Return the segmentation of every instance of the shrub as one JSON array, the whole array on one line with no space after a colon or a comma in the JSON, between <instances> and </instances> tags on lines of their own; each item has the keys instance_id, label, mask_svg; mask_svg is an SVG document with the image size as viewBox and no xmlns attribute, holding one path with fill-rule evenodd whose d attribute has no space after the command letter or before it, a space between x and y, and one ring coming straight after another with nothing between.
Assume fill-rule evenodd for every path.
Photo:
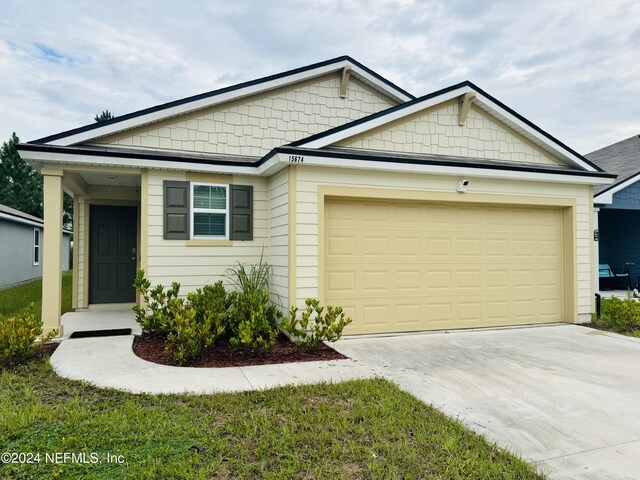
<instances>
[{"instance_id":1,"label":"shrub","mask_svg":"<svg viewBox=\"0 0 640 480\"><path fill-rule=\"evenodd\" d=\"M135 306L136 319L145 332L166 335L167 339L166 351L172 354L173 358L180 364L196 359L201 355L204 348L213 345L216 339L225 332L226 316L226 311L228 307L228 299L223 285L220 281L213 285L208 285L187 295L187 299L178 297L180 286L178 282L173 282L171 287L165 294L163 285L157 286L150 290L150 281L144 277L144 270L139 270L134 285L145 301L148 308Z\"/></svg>"},{"instance_id":2,"label":"shrub","mask_svg":"<svg viewBox=\"0 0 640 480\"><path fill-rule=\"evenodd\" d=\"M136 317L137 322L145 332L164 335L168 334L170 330L169 325L171 322L171 309L170 305L173 300L177 300L180 288L179 282L173 282L171 287L165 293L163 285L158 285L151 289L151 283L144 275L144 270L138 270L133 286L142 297L145 305L132 307Z\"/></svg>"},{"instance_id":3,"label":"shrub","mask_svg":"<svg viewBox=\"0 0 640 480\"><path fill-rule=\"evenodd\" d=\"M288 333L294 338L294 343L300 348L314 349L319 347L323 340L334 342L341 338L343 329L352 322L351 318L345 317L342 307L337 307L327 306L324 316L325 307L319 306L319 300L308 298L305 301L306 309L302 313L301 319L297 319L298 307L291 307L288 317L281 323L281 328Z\"/></svg>"},{"instance_id":4,"label":"shrub","mask_svg":"<svg viewBox=\"0 0 640 480\"><path fill-rule=\"evenodd\" d=\"M600 318L595 320L595 325L620 333L632 333L636 331L640 331L640 302L629 299L620 299L616 297L612 297L602 302L602 310Z\"/></svg>"},{"instance_id":5,"label":"shrub","mask_svg":"<svg viewBox=\"0 0 640 480\"><path fill-rule=\"evenodd\" d=\"M226 325L226 312L230 305L230 299L226 292L222 281L218 281L213 285L206 285L202 288L188 294L187 298L190 304L196 311L196 320L202 322L208 322L207 317L212 316L212 325L215 325L216 336L223 335Z\"/></svg>"},{"instance_id":6,"label":"shrub","mask_svg":"<svg viewBox=\"0 0 640 480\"><path fill-rule=\"evenodd\" d=\"M259 263L250 265L249 270L243 265L238 262L236 267L228 269L226 277L232 286L238 291L246 295L256 292L269 292L269 280L271 273L271 267L267 262L263 262L263 257L261 256Z\"/></svg>"},{"instance_id":7,"label":"shrub","mask_svg":"<svg viewBox=\"0 0 640 480\"><path fill-rule=\"evenodd\" d=\"M14 365L22 362L34 355L41 348L42 344L56 336L58 332L54 330L47 335L42 337L43 332L42 328L43 322L34 315L35 306L32 302L29 307L23 312L17 315L5 318L0 317L0 365L5 366ZM34 342L39 336L41 340L40 345Z\"/></svg>"},{"instance_id":8,"label":"shrub","mask_svg":"<svg viewBox=\"0 0 640 480\"><path fill-rule=\"evenodd\" d=\"M239 264L234 268L229 270L227 277L232 285L239 291L229 293L229 323L230 343L235 348L257 352L268 351L274 347L278 333L278 321L282 316L279 310L269 301L269 279L272 267L261 258L257 265L251 265L248 271L243 265Z\"/></svg>"},{"instance_id":9,"label":"shrub","mask_svg":"<svg viewBox=\"0 0 640 480\"><path fill-rule=\"evenodd\" d=\"M254 291L249 293L237 292L230 292L231 308L229 316L231 335L230 342L233 347L254 352L262 352L271 350L275 345L278 332L278 321L282 316L276 306L269 303L269 293L264 291Z\"/></svg>"}]
</instances>

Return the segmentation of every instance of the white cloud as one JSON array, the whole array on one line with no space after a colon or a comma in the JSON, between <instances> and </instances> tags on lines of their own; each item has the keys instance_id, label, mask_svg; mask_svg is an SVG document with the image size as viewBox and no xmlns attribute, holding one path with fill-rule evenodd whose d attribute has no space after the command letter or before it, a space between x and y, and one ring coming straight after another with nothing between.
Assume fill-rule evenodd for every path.
<instances>
[{"instance_id":1,"label":"white cloud","mask_svg":"<svg viewBox=\"0 0 640 480\"><path fill-rule=\"evenodd\" d=\"M416 95L422 95L467 78L583 154L640 132L636 98L640 98L640 3L633 1L597 2L558 1L522 2L514 1L324 0L315 2L246 0L207 2L134 1L89 2L4 1L0 32L0 140L7 139L13 130L25 141L89 123L104 108L120 114L344 54L352 56Z\"/></svg>"}]
</instances>

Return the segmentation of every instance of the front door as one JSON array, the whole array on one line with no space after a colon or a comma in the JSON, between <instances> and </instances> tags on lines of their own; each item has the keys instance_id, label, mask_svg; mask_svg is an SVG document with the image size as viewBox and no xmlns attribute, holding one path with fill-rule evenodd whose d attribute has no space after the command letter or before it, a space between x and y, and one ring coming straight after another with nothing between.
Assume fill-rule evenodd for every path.
<instances>
[{"instance_id":1,"label":"front door","mask_svg":"<svg viewBox=\"0 0 640 480\"><path fill-rule=\"evenodd\" d=\"M132 285L135 277L136 269L136 242L137 208L131 207L92 205L90 211L90 234L89 241L90 245L89 274L89 303L93 304L104 303L126 303L135 301L135 290Z\"/></svg>"}]
</instances>

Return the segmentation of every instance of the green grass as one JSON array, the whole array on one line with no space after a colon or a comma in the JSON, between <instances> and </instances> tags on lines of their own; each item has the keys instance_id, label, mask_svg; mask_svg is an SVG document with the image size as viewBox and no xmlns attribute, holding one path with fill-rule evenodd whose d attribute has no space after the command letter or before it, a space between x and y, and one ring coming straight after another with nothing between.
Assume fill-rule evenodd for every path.
<instances>
[{"instance_id":1,"label":"green grass","mask_svg":"<svg viewBox=\"0 0 640 480\"><path fill-rule=\"evenodd\" d=\"M6 317L16 315L27 307L33 301L38 318L41 317L42 303L42 278L7 289L0 290L0 317L4 316ZM72 270L62 274L62 314L72 310L71 289L72 291Z\"/></svg>"},{"instance_id":2,"label":"green grass","mask_svg":"<svg viewBox=\"0 0 640 480\"><path fill-rule=\"evenodd\" d=\"M16 452L66 452L98 453L103 461L107 453L124 456L124 465L108 463L90 464L68 463L62 464L0 465L0 478L32 479L37 478L144 479L271 478L490 479L536 479L543 478L528 464L491 444L454 421L402 391L393 384L382 379L355 381L340 384L282 388L259 392L202 396L177 395L169 396L136 395L94 387L56 377L47 360L39 359L11 370L0 371L0 443L3 451Z\"/></svg>"}]
</instances>

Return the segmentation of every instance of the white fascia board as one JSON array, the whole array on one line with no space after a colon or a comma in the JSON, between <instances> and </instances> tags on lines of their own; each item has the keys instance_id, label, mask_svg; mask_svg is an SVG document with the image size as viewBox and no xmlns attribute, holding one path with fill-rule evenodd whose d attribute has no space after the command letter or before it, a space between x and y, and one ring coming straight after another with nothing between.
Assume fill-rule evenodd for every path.
<instances>
[{"instance_id":1,"label":"white fascia board","mask_svg":"<svg viewBox=\"0 0 640 480\"><path fill-rule=\"evenodd\" d=\"M603 204L613 204L613 195L618 192L632 185L640 180L640 171L626 180L605 191L599 193L594 196L594 203Z\"/></svg>"},{"instance_id":2,"label":"white fascia board","mask_svg":"<svg viewBox=\"0 0 640 480\"><path fill-rule=\"evenodd\" d=\"M346 66L352 66L352 72L389 96L401 102L411 100L407 95L388 85L359 67L350 64L346 59L335 63L310 70L253 85L197 100L160 110L119 122L65 137L47 143L52 145L69 146L134 128L147 124L227 102L300 82L340 70Z\"/></svg>"},{"instance_id":3,"label":"white fascia board","mask_svg":"<svg viewBox=\"0 0 640 480\"><path fill-rule=\"evenodd\" d=\"M550 140L533 128L480 93L476 92L476 102L479 102L487 106L511 123L528 136L532 137L544 145L547 150L576 166L590 172L597 172L597 169L585 162L574 154L554 142Z\"/></svg>"},{"instance_id":4,"label":"white fascia board","mask_svg":"<svg viewBox=\"0 0 640 480\"><path fill-rule=\"evenodd\" d=\"M307 71L245 87L198 100L160 110L126 120L59 139L46 144L68 146L119 132L164 119L184 114L192 111L206 108L240 98L256 94L306 80L339 70L348 64L345 60L337 63Z\"/></svg>"},{"instance_id":5,"label":"white fascia board","mask_svg":"<svg viewBox=\"0 0 640 480\"><path fill-rule=\"evenodd\" d=\"M23 159L29 163L33 162L37 164L53 164L63 166L91 166L95 167L139 169L143 168L155 170L173 170L189 172L196 172L250 175L259 175L266 174L268 170L278 163L278 159L273 157L258 167L250 166L221 165L172 161L166 161L93 155L71 154L65 154L49 152L23 151L19 153Z\"/></svg>"},{"instance_id":6,"label":"white fascia board","mask_svg":"<svg viewBox=\"0 0 640 480\"><path fill-rule=\"evenodd\" d=\"M447 101L453 99L473 90L469 86L464 86L459 88L435 97L418 102L412 105L361 123L329 135L304 143L297 144L301 147L312 148L322 148L331 145L348 138L368 131L387 124L433 106Z\"/></svg>"},{"instance_id":7,"label":"white fascia board","mask_svg":"<svg viewBox=\"0 0 640 480\"><path fill-rule=\"evenodd\" d=\"M450 166L427 164L421 165L391 162L384 162L339 158L322 157L303 154L304 160L300 163L294 163L303 169L306 165L325 167L331 167L355 169L363 169L406 173L451 175L475 177L496 178L512 180L520 180L592 185L601 185L611 183L612 179L608 178L595 178L591 176L573 175L564 175L560 173L531 172L482 168L470 166ZM290 154L278 153L279 162L289 164Z\"/></svg>"},{"instance_id":8,"label":"white fascia board","mask_svg":"<svg viewBox=\"0 0 640 480\"><path fill-rule=\"evenodd\" d=\"M352 69L351 74L355 75L365 82L370 84L383 93L388 96L401 103L402 103L415 99L402 92L381 81L381 80L356 65L349 64L349 62L344 62L344 66L349 65Z\"/></svg>"},{"instance_id":9,"label":"white fascia board","mask_svg":"<svg viewBox=\"0 0 640 480\"><path fill-rule=\"evenodd\" d=\"M596 172L596 169L566 149L561 147L515 116L469 86L464 86L459 88L414 104L409 107L398 110L326 136L297 145L312 148L322 148L403 118L436 105L443 103L470 92L476 93L475 103L482 103L512 124L524 134L535 139L551 152L573 165L586 171Z\"/></svg>"},{"instance_id":10,"label":"white fascia board","mask_svg":"<svg viewBox=\"0 0 640 480\"><path fill-rule=\"evenodd\" d=\"M2 212L0 212L0 219L6 219L16 223L20 223L36 227L44 228L44 223L41 223L26 219L6 214Z\"/></svg>"}]
</instances>

